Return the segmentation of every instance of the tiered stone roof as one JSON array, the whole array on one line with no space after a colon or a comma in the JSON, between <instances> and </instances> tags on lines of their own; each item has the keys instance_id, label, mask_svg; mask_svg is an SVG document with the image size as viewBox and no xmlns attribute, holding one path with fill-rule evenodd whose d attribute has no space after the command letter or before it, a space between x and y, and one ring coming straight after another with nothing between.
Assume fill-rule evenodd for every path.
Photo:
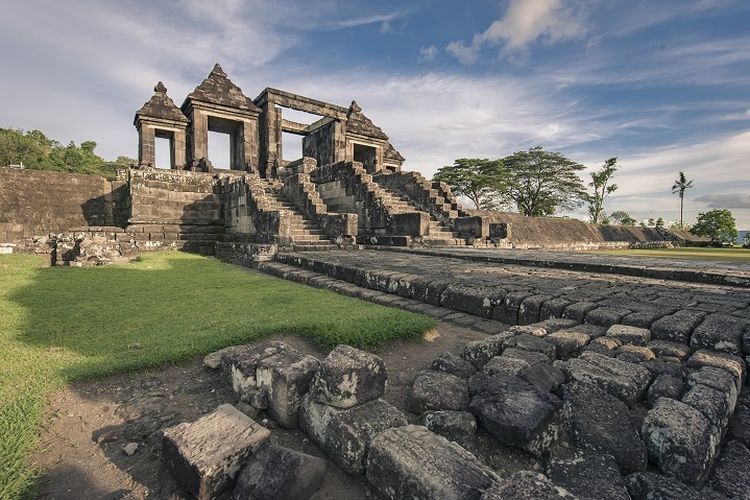
<instances>
[{"instance_id":1,"label":"tiered stone roof","mask_svg":"<svg viewBox=\"0 0 750 500\"><path fill-rule=\"evenodd\" d=\"M183 122L187 122L188 120L181 111L167 95L167 90L163 83L159 81L154 88L154 94L136 113L136 120L144 117L157 118Z\"/></svg>"},{"instance_id":2,"label":"tiered stone roof","mask_svg":"<svg viewBox=\"0 0 750 500\"><path fill-rule=\"evenodd\" d=\"M372 121L363 114L362 110L355 100L352 102L347 113L346 132L357 134L363 136L377 139L388 140L388 136L378 127L374 125Z\"/></svg>"},{"instance_id":3,"label":"tiered stone roof","mask_svg":"<svg viewBox=\"0 0 750 500\"><path fill-rule=\"evenodd\" d=\"M228 78L226 73L222 69L217 63L206 79L199 85L187 96L186 103L189 101L199 101L255 112L260 112L260 108L255 105L251 99L244 95L241 89Z\"/></svg>"}]
</instances>

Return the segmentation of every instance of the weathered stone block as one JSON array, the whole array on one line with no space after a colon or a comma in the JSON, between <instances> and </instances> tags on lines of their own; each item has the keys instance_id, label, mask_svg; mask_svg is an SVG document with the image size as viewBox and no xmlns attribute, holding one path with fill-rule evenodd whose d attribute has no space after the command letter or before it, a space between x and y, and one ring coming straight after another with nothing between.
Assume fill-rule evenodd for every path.
<instances>
[{"instance_id":1,"label":"weathered stone block","mask_svg":"<svg viewBox=\"0 0 750 500\"><path fill-rule=\"evenodd\" d=\"M745 380L746 371L746 367L745 363L741 357L709 350L698 350L691 355L686 364L687 369L698 369L702 367L707 366L723 369L733 375L739 393Z\"/></svg>"},{"instance_id":2,"label":"weathered stone block","mask_svg":"<svg viewBox=\"0 0 750 500\"><path fill-rule=\"evenodd\" d=\"M750 450L744 445L737 441L729 441L725 446L721 454L718 459L709 483L712 488L724 494L728 497L734 499L746 499L750 498Z\"/></svg>"},{"instance_id":3,"label":"weathered stone block","mask_svg":"<svg viewBox=\"0 0 750 500\"><path fill-rule=\"evenodd\" d=\"M641 434L645 442L651 459L663 473L691 485L701 486L708 477L715 457L720 438L718 431L699 411L684 403L666 398L661 398L647 414L643 423Z\"/></svg>"},{"instance_id":4,"label":"weathered stone block","mask_svg":"<svg viewBox=\"0 0 750 500\"><path fill-rule=\"evenodd\" d=\"M603 355L591 352L585 352L580 357L555 364L572 380L587 383L592 383L629 404L633 403L639 400L645 392L651 380L651 375L648 369L636 364L610 358Z\"/></svg>"},{"instance_id":5,"label":"weathered stone block","mask_svg":"<svg viewBox=\"0 0 750 500\"><path fill-rule=\"evenodd\" d=\"M377 435L373 441L367 457L367 479L386 499L397 500L408 498L438 499L445 500L479 500L483 493L499 479L493 472L468 451L421 426L410 425L387 430Z\"/></svg>"},{"instance_id":6,"label":"weathered stone block","mask_svg":"<svg viewBox=\"0 0 750 500\"><path fill-rule=\"evenodd\" d=\"M728 434L730 438L735 439L741 442L746 446L750 446L750 391L743 391L736 406L734 414L729 423L729 430Z\"/></svg>"},{"instance_id":7,"label":"weathered stone block","mask_svg":"<svg viewBox=\"0 0 750 500\"><path fill-rule=\"evenodd\" d=\"M547 341L543 338L527 334L522 334L510 337L503 344L504 348L511 348L544 354L550 360L554 360L556 356L555 344Z\"/></svg>"},{"instance_id":8,"label":"weathered stone block","mask_svg":"<svg viewBox=\"0 0 750 500\"><path fill-rule=\"evenodd\" d=\"M616 324L609 327L606 334L607 336L619 339L624 344L631 344L641 346L645 346L651 339L651 333L649 329L619 324Z\"/></svg>"},{"instance_id":9,"label":"weathered stone block","mask_svg":"<svg viewBox=\"0 0 750 500\"><path fill-rule=\"evenodd\" d=\"M213 498L232 487L243 461L270 436L270 432L230 405L226 404L218 407L215 411L204 416L193 422L179 424L164 431L161 458L165 466L172 474L179 486L201 500Z\"/></svg>"},{"instance_id":10,"label":"weathered stone block","mask_svg":"<svg viewBox=\"0 0 750 500\"><path fill-rule=\"evenodd\" d=\"M630 500L624 480L621 475L617 463L611 455L597 453L575 448L562 448L552 453L547 468L547 475L553 483L566 489L572 494L583 498L617 500Z\"/></svg>"},{"instance_id":11,"label":"weathered stone block","mask_svg":"<svg viewBox=\"0 0 750 500\"><path fill-rule=\"evenodd\" d=\"M524 369L538 364L549 363L549 358L544 354L537 352L529 351L525 351L513 348L509 348L504 350L502 354L493 358L484 366L482 371L488 375L500 372L516 375Z\"/></svg>"},{"instance_id":12,"label":"weathered stone block","mask_svg":"<svg viewBox=\"0 0 750 500\"><path fill-rule=\"evenodd\" d=\"M658 359L641 363L641 366L646 368L655 376L666 374L679 379L684 379L684 372L681 364L677 362L666 361L666 358L658 358Z\"/></svg>"},{"instance_id":13,"label":"weathered stone block","mask_svg":"<svg viewBox=\"0 0 750 500\"><path fill-rule=\"evenodd\" d=\"M652 340L647 345L656 355L658 357L675 357L683 361L690 355L690 349L687 345L666 340Z\"/></svg>"},{"instance_id":14,"label":"weathered stone block","mask_svg":"<svg viewBox=\"0 0 750 500\"><path fill-rule=\"evenodd\" d=\"M285 351L259 361L256 372L257 386L268 393L268 412L273 419L282 426L288 428L296 428L298 421L298 412L301 399L309 390L311 383L319 365L319 361L312 356L293 351Z\"/></svg>"},{"instance_id":15,"label":"weathered stone block","mask_svg":"<svg viewBox=\"0 0 750 500\"><path fill-rule=\"evenodd\" d=\"M738 392L733 377L723 369L706 366L690 374L687 379L687 384L689 388L699 384L705 385L714 389L723 394L726 400L730 413L733 413L738 399Z\"/></svg>"},{"instance_id":16,"label":"weathered stone block","mask_svg":"<svg viewBox=\"0 0 750 500\"><path fill-rule=\"evenodd\" d=\"M477 428L477 424L474 415L467 411L441 410L443 411L429 411L424 413L422 420L424 426L431 431L446 438L451 441L454 441L462 445L468 441L475 435Z\"/></svg>"},{"instance_id":17,"label":"weathered stone block","mask_svg":"<svg viewBox=\"0 0 750 500\"><path fill-rule=\"evenodd\" d=\"M598 307L586 313L585 318L586 323L602 326L609 327L618 323L619 323L622 318L631 312L630 310L613 307Z\"/></svg>"},{"instance_id":18,"label":"weathered stone block","mask_svg":"<svg viewBox=\"0 0 750 500\"><path fill-rule=\"evenodd\" d=\"M621 401L600 388L589 384L573 383L565 386L563 398L565 419L569 428L572 441L576 446L597 452L612 455L624 473L645 470L647 462L646 448L631 421L627 406Z\"/></svg>"},{"instance_id":19,"label":"weathered stone block","mask_svg":"<svg viewBox=\"0 0 750 500\"><path fill-rule=\"evenodd\" d=\"M702 384L696 384L683 396L682 401L701 412L709 421L713 425L721 432L726 428L730 415L729 404L724 394L717 390Z\"/></svg>"},{"instance_id":20,"label":"weathered stone block","mask_svg":"<svg viewBox=\"0 0 750 500\"><path fill-rule=\"evenodd\" d=\"M468 407L469 399L468 385L466 380L447 373L430 370L424 370L417 375L412 386L407 402L408 409L414 413L420 414L428 410L464 410Z\"/></svg>"},{"instance_id":21,"label":"weathered stone block","mask_svg":"<svg viewBox=\"0 0 750 500\"><path fill-rule=\"evenodd\" d=\"M465 359L471 362L476 367L480 369L491 359L495 356L499 355L502 351L504 342L514 334L507 332L503 332L483 339L469 342L465 347L463 355Z\"/></svg>"},{"instance_id":22,"label":"weathered stone block","mask_svg":"<svg viewBox=\"0 0 750 500\"><path fill-rule=\"evenodd\" d=\"M264 499L295 500L309 497L319 489L326 473L327 465L326 460L293 450L274 445L266 444L259 449L247 462L239 474L233 493L236 499Z\"/></svg>"},{"instance_id":23,"label":"weathered stone block","mask_svg":"<svg viewBox=\"0 0 750 500\"><path fill-rule=\"evenodd\" d=\"M515 335L525 334L530 335L537 337L545 337L549 332L547 329L537 323L532 325L520 325L512 326L506 331Z\"/></svg>"},{"instance_id":24,"label":"weathered stone block","mask_svg":"<svg viewBox=\"0 0 750 500\"><path fill-rule=\"evenodd\" d=\"M476 367L470 362L452 353L441 353L432 363L431 368L434 370L440 371L454 375L464 379L467 379L477 372Z\"/></svg>"},{"instance_id":25,"label":"weathered stone block","mask_svg":"<svg viewBox=\"0 0 750 500\"><path fill-rule=\"evenodd\" d=\"M684 387L682 380L665 373L657 376L649 388L646 399L649 406L653 407L656 402L659 398L664 397L675 399L679 399Z\"/></svg>"},{"instance_id":26,"label":"weathered stone block","mask_svg":"<svg viewBox=\"0 0 750 500\"><path fill-rule=\"evenodd\" d=\"M552 333L544 338L555 345L557 357L562 359L566 359L574 355L589 342L590 338L588 335L580 332L563 330Z\"/></svg>"},{"instance_id":27,"label":"weathered stone block","mask_svg":"<svg viewBox=\"0 0 750 500\"><path fill-rule=\"evenodd\" d=\"M312 389L318 401L342 408L346 408L381 397L386 389L387 373L385 364L381 358L373 354L345 345L340 345L333 349L321 363L314 380Z\"/></svg>"},{"instance_id":28,"label":"weathered stone block","mask_svg":"<svg viewBox=\"0 0 750 500\"><path fill-rule=\"evenodd\" d=\"M508 477L503 479L497 484L486 491L481 500L573 500L577 498L562 487L557 486L548 479L542 474L531 471L521 471L515 473Z\"/></svg>"},{"instance_id":29,"label":"weathered stone block","mask_svg":"<svg viewBox=\"0 0 750 500\"><path fill-rule=\"evenodd\" d=\"M621 360L633 363L640 363L656 359L655 354L647 347L629 344L626 344L619 347L616 352L616 357Z\"/></svg>"},{"instance_id":30,"label":"weathered stone block","mask_svg":"<svg viewBox=\"0 0 750 500\"><path fill-rule=\"evenodd\" d=\"M556 392L565 381L565 375L560 369L549 364L538 364L522 370L518 376L522 379L532 384L543 392Z\"/></svg>"},{"instance_id":31,"label":"weathered stone block","mask_svg":"<svg viewBox=\"0 0 750 500\"><path fill-rule=\"evenodd\" d=\"M705 496L698 491L673 478L650 472L637 472L627 476L625 480L629 494L633 500L709 500L709 497Z\"/></svg>"},{"instance_id":32,"label":"weathered stone block","mask_svg":"<svg viewBox=\"0 0 750 500\"><path fill-rule=\"evenodd\" d=\"M256 372L257 367L261 360L292 349L282 341L267 341L259 344L236 346L218 352L211 355L213 359L209 359L209 363L213 363L216 355L220 355L223 372L229 376L234 391L242 398L248 390L252 390L257 387Z\"/></svg>"},{"instance_id":33,"label":"weathered stone block","mask_svg":"<svg viewBox=\"0 0 750 500\"><path fill-rule=\"evenodd\" d=\"M742 339L744 324L739 318L718 314L713 314L706 317L694 330L690 341L690 345L693 350L706 349L722 352L738 356L742 356Z\"/></svg>"},{"instance_id":34,"label":"weathered stone block","mask_svg":"<svg viewBox=\"0 0 750 500\"><path fill-rule=\"evenodd\" d=\"M690 343L690 336L694 329L701 321L705 315L703 312L683 309L671 315L666 316L657 320L651 324L650 329L654 339L672 341L684 344Z\"/></svg>"},{"instance_id":35,"label":"weathered stone block","mask_svg":"<svg viewBox=\"0 0 750 500\"><path fill-rule=\"evenodd\" d=\"M372 440L377 434L392 427L399 427L407 424L407 420L399 410L380 399L358 405L345 409L340 409L315 401L311 394L304 397L300 407L300 426L321 449L329 457L346 472L353 475L360 475L364 473L366 455Z\"/></svg>"},{"instance_id":36,"label":"weathered stone block","mask_svg":"<svg viewBox=\"0 0 750 500\"><path fill-rule=\"evenodd\" d=\"M533 385L523 380L503 373L499 373L491 376L480 374L475 375L470 382L473 396L469 405L470 409L478 418L482 426L501 443L528 451L537 457L545 453L556 440L560 431L559 413L562 403L556 396L539 390Z\"/></svg>"}]
</instances>

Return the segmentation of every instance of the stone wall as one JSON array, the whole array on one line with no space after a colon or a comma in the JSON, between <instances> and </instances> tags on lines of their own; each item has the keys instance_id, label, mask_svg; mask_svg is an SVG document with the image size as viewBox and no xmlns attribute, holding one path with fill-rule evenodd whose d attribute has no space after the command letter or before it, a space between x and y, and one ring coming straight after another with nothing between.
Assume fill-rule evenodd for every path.
<instances>
[{"instance_id":1,"label":"stone wall","mask_svg":"<svg viewBox=\"0 0 750 500\"><path fill-rule=\"evenodd\" d=\"M21 170L0 168L0 242L8 242L65 230L70 228L93 225L109 226L124 224L122 215L118 210L122 205L121 200L124 182L118 181L109 181L103 177L79 174L31 170Z\"/></svg>"},{"instance_id":2,"label":"stone wall","mask_svg":"<svg viewBox=\"0 0 750 500\"><path fill-rule=\"evenodd\" d=\"M643 247L655 247L675 244L672 238L656 229L633 226L603 225L596 225L573 219L527 217L519 214L503 212L469 210L470 215L480 215L488 218L491 224L511 224L507 243L515 248L537 248L571 250L598 248L615 248L632 246Z\"/></svg>"}]
</instances>

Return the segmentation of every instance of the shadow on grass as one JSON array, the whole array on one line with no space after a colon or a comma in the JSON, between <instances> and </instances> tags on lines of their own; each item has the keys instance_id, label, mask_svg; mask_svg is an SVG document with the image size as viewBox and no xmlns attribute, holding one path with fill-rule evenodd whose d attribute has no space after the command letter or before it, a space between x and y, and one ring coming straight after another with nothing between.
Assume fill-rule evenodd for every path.
<instances>
[{"instance_id":1,"label":"shadow on grass","mask_svg":"<svg viewBox=\"0 0 750 500\"><path fill-rule=\"evenodd\" d=\"M182 253L166 253L146 256L139 262L124 265L82 269L58 268L39 269L30 284L19 288L10 295L10 300L22 306L29 314L19 339L32 346L45 348L65 379L70 380L181 360L232 344L251 341L277 334L292 334L309 338L325 346L346 343L371 349L397 338L417 338L434 324L434 320L412 313L378 306L336 294L299 285L258 273L244 271L218 261Z\"/></svg>"}]
</instances>

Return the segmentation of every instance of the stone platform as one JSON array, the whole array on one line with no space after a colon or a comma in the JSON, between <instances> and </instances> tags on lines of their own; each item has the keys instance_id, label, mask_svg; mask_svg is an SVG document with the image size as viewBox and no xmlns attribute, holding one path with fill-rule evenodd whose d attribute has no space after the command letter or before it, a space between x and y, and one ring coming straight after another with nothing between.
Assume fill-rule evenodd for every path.
<instances>
[{"instance_id":1,"label":"stone platform","mask_svg":"<svg viewBox=\"0 0 750 500\"><path fill-rule=\"evenodd\" d=\"M397 297L467 314L477 319L490 320L512 325L533 323L550 318L562 318L605 327L618 324L650 329L654 340L676 341L696 349L706 348L741 356L750 355L750 292L742 287L673 281L643 277L504 264L414 252L405 253L367 250L293 253L279 253L276 263L264 263L260 269L282 275L286 272L279 265L291 266L351 284L361 289L374 290Z\"/></svg>"}]
</instances>

